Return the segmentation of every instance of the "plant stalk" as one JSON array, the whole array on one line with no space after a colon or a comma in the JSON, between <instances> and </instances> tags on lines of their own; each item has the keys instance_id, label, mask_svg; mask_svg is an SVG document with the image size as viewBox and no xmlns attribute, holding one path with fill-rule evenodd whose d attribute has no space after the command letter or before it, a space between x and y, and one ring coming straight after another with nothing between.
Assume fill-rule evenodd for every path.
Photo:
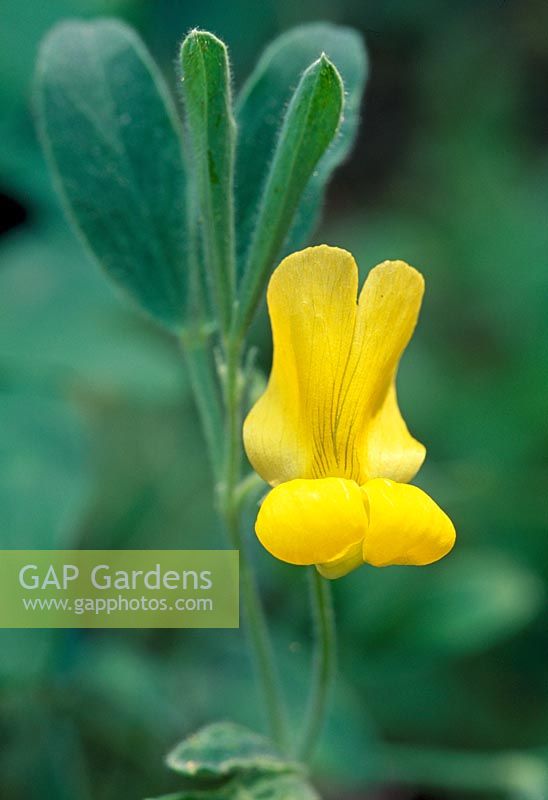
<instances>
[{"instance_id":1,"label":"plant stalk","mask_svg":"<svg viewBox=\"0 0 548 800\"><path fill-rule=\"evenodd\" d=\"M226 351L226 370L223 377L226 421L224 472L220 498L221 514L231 546L240 551L240 576L242 603L257 676L264 702L272 738L283 750L287 747L287 736L285 715L281 690L274 659L274 655L261 602L246 547L241 535L241 499L239 494L242 449L241 444L241 408L242 386L240 373L242 346L237 337L228 340Z\"/></svg>"},{"instance_id":2,"label":"plant stalk","mask_svg":"<svg viewBox=\"0 0 548 800\"><path fill-rule=\"evenodd\" d=\"M315 648L312 681L304 727L299 752L299 756L305 761L310 761L313 755L323 728L330 691L336 668L336 634L330 582L320 576L315 567L310 567L310 582L311 604L315 634Z\"/></svg>"},{"instance_id":3,"label":"plant stalk","mask_svg":"<svg viewBox=\"0 0 548 800\"><path fill-rule=\"evenodd\" d=\"M207 446L213 474L216 481L221 480L222 458L223 420L218 387L205 341L197 339L191 339L183 335L182 341L184 354L190 380Z\"/></svg>"}]
</instances>

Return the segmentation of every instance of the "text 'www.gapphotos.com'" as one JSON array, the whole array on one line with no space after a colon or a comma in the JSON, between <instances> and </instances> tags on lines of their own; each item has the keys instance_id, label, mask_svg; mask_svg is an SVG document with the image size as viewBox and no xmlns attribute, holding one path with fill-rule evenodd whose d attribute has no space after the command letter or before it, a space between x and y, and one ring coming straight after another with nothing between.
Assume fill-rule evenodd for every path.
<instances>
[{"instance_id":1,"label":"text 'www.gapphotos.com'","mask_svg":"<svg viewBox=\"0 0 548 800\"><path fill-rule=\"evenodd\" d=\"M100 598L46 598L28 597L22 598L23 608L28 611L51 611L71 613L79 615L86 614L109 614L119 612L195 612L214 611L214 606L212 598L172 598L168 600L164 598L152 598L143 596L139 598L129 598L119 595L118 597Z\"/></svg>"}]
</instances>

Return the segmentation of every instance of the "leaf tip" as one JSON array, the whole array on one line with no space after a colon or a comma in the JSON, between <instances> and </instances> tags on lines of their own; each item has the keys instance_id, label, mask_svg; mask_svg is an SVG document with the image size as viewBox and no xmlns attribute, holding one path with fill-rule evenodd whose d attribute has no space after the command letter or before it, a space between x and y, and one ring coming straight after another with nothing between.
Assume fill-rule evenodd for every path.
<instances>
[{"instance_id":1,"label":"leaf tip","mask_svg":"<svg viewBox=\"0 0 548 800\"><path fill-rule=\"evenodd\" d=\"M182 55L190 54L197 49L203 52L209 49L221 50L225 54L227 51L226 44L214 34L209 31L203 30L199 28L193 28L184 39L181 45L180 51Z\"/></svg>"}]
</instances>

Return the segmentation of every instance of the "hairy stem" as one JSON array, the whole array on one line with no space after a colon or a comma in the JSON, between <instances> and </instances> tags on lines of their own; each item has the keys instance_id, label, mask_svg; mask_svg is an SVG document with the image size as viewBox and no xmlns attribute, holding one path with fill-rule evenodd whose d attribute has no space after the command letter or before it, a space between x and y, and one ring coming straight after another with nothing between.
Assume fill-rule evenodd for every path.
<instances>
[{"instance_id":1,"label":"hairy stem","mask_svg":"<svg viewBox=\"0 0 548 800\"><path fill-rule=\"evenodd\" d=\"M285 714L273 651L260 598L245 544L241 535L241 499L239 494L242 450L241 443L241 400L242 392L240 369L242 347L238 340L231 339L226 350L226 370L223 376L226 426L225 433L225 454L220 503L221 513L231 545L240 551L240 575L242 602L254 663L268 718L271 736L276 743L285 750L287 742Z\"/></svg>"},{"instance_id":2,"label":"hairy stem","mask_svg":"<svg viewBox=\"0 0 548 800\"><path fill-rule=\"evenodd\" d=\"M302 738L299 753L303 760L309 761L312 757L323 727L332 680L335 672L336 658L335 654L336 646L336 636L330 584L328 580L321 577L314 566L310 570L311 603L315 635L315 648L312 681Z\"/></svg>"},{"instance_id":3,"label":"hairy stem","mask_svg":"<svg viewBox=\"0 0 548 800\"><path fill-rule=\"evenodd\" d=\"M203 339L191 338L183 335L183 350L190 380L207 446L210 460L215 480L220 480L222 463L222 450L223 424L222 409L219 398L219 391L209 352Z\"/></svg>"}]
</instances>

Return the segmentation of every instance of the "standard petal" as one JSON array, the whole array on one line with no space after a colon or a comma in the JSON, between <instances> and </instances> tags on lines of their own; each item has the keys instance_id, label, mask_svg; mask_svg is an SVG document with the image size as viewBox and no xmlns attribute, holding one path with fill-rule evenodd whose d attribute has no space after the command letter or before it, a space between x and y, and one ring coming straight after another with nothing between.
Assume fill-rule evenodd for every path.
<instances>
[{"instance_id":1,"label":"standard petal","mask_svg":"<svg viewBox=\"0 0 548 800\"><path fill-rule=\"evenodd\" d=\"M422 447L409 436L390 388L400 357L415 327L424 288L422 275L402 261L385 262L372 270L356 303L358 279L357 267L351 255L345 251L323 245L302 251L286 258L274 273L269 286L268 301L273 333L274 351L273 367L267 390L249 414L244 426L244 440L248 457L258 473L273 485L296 478L342 477L362 483L378 475L399 478L414 474L423 458Z\"/></svg>"},{"instance_id":2,"label":"standard petal","mask_svg":"<svg viewBox=\"0 0 548 800\"><path fill-rule=\"evenodd\" d=\"M280 560L297 565L325 564L344 557L352 547L362 542L367 528L368 520L366 508L367 503L359 486L354 482L338 478L327 478L316 480L294 480L279 485L267 495L260 508L255 528L259 540L270 553Z\"/></svg>"},{"instance_id":3,"label":"standard petal","mask_svg":"<svg viewBox=\"0 0 548 800\"><path fill-rule=\"evenodd\" d=\"M398 404L395 384L395 380L392 380L385 399L381 407L370 423L367 434L367 462L369 474L376 477L384 477L403 483L409 482L416 474L422 465L426 454L426 449L422 444L412 437L402 417Z\"/></svg>"},{"instance_id":4,"label":"standard petal","mask_svg":"<svg viewBox=\"0 0 548 800\"><path fill-rule=\"evenodd\" d=\"M432 563L442 558L453 548L456 536L454 527L450 519L428 495L417 487L384 479L373 479L362 486L362 491L366 494L369 505L369 524L363 543L363 555L364 561L374 566L405 565L424 565Z\"/></svg>"},{"instance_id":5,"label":"standard petal","mask_svg":"<svg viewBox=\"0 0 548 800\"><path fill-rule=\"evenodd\" d=\"M341 414L344 418L343 426L347 431L347 447L353 459L351 474L360 484L372 478L381 476L399 478L399 469L409 472L410 465L397 462L410 447L410 437L398 409L395 392L391 388L400 358L411 337L417 321L424 291L424 280L419 272L402 261L386 261L371 270L360 294L353 349L359 353L359 366L349 387ZM417 443L413 443L412 468L417 464ZM393 474L390 467L397 468Z\"/></svg>"},{"instance_id":6,"label":"standard petal","mask_svg":"<svg viewBox=\"0 0 548 800\"><path fill-rule=\"evenodd\" d=\"M273 485L299 477L345 476L345 470L340 462L338 450L342 438L337 433L337 406L350 356L357 309L358 270L353 258L347 251L323 245L304 250L286 257L274 272L270 282L267 297L273 336L273 366L267 389L248 415L244 425L244 443L249 460L261 477Z\"/></svg>"}]
</instances>

